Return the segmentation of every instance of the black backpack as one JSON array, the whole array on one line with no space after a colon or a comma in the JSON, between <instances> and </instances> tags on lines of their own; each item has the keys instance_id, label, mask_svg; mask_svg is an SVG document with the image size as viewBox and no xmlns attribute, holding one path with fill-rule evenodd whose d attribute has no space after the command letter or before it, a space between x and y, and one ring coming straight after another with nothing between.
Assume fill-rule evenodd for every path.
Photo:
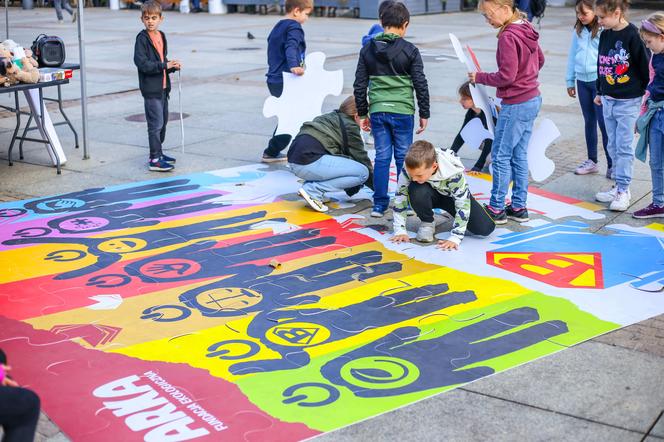
<instances>
[{"instance_id":1,"label":"black backpack","mask_svg":"<svg viewBox=\"0 0 664 442\"><path fill-rule=\"evenodd\" d=\"M538 19L538 23L540 22L544 14L546 7L546 0L530 0L530 10L533 17Z\"/></svg>"}]
</instances>

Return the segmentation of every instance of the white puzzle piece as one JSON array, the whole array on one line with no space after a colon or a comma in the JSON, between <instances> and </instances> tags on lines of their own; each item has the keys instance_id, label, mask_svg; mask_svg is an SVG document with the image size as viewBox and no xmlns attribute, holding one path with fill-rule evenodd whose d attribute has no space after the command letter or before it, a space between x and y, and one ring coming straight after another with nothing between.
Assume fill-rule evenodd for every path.
<instances>
[{"instance_id":1,"label":"white puzzle piece","mask_svg":"<svg viewBox=\"0 0 664 442\"><path fill-rule=\"evenodd\" d=\"M267 118L275 116L279 119L276 134L288 134L295 137L303 123L321 115L323 102L327 95L340 95L343 87L343 70L329 71L324 70L325 54L321 52L315 52L305 56L305 75L299 76L289 73L283 73L284 87L282 95L278 98L271 96L266 99L263 108L263 115Z\"/></svg>"},{"instance_id":2,"label":"white puzzle piece","mask_svg":"<svg viewBox=\"0 0 664 442\"><path fill-rule=\"evenodd\" d=\"M482 121L478 118L473 118L463 127L460 133L464 141L464 143L472 149L479 149L485 139L493 139L493 134L483 127Z\"/></svg>"},{"instance_id":3,"label":"white puzzle piece","mask_svg":"<svg viewBox=\"0 0 664 442\"><path fill-rule=\"evenodd\" d=\"M533 180L539 182L543 181L549 177L555 171L555 163L546 156L545 152L549 145L558 138L561 134L559 130L553 122L549 119L542 119L534 126L528 147L528 164Z\"/></svg>"}]
</instances>

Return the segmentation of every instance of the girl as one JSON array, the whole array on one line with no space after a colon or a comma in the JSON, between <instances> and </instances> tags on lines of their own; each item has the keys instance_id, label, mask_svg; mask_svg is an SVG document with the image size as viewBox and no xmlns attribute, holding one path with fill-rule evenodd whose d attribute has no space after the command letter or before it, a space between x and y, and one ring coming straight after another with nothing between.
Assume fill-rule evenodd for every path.
<instances>
[{"instance_id":1,"label":"girl","mask_svg":"<svg viewBox=\"0 0 664 442\"><path fill-rule=\"evenodd\" d=\"M610 203L609 210L624 211L629 207L631 196L629 190L633 171L634 151L632 146L636 120L638 116L642 97L649 80L648 65L648 58L645 47L639 36L638 29L625 19L630 0L596 0L596 14L600 24L604 29L600 37L598 52L598 88L595 103L602 106L608 138L608 150L613 163L613 173L616 183L612 189L597 193L595 197L597 201Z\"/></svg>"},{"instance_id":2,"label":"girl","mask_svg":"<svg viewBox=\"0 0 664 442\"><path fill-rule=\"evenodd\" d=\"M526 207L528 180L527 146L532 132L533 123L541 107L538 74L544 63L544 57L538 42L539 35L525 17L514 5L513 0L480 0L479 9L492 27L499 29L496 55L498 72L493 73L477 72L468 74L471 82L496 87L496 96L502 98L501 111L498 116L492 150L493 180L490 202L486 209L497 224L505 224L508 218L520 222L529 221L528 211ZM513 183L511 204L505 209L505 202L511 175Z\"/></svg>"},{"instance_id":3,"label":"girl","mask_svg":"<svg viewBox=\"0 0 664 442\"><path fill-rule=\"evenodd\" d=\"M607 136L601 107L594 104L596 93L598 48L601 29L594 11L594 0L576 0L576 9L577 19L569 53L566 79L567 83L567 92L570 97L576 98L577 90L580 104L585 123L585 135L588 159L576 168L575 173L579 175L598 173L597 136L597 129L598 123L602 135L602 139L607 161L607 178L611 179L612 169L612 161L607 150Z\"/></svg>"},{"instance_id":4,"label":"girl","mask_svg":"<svg viewBox=\"0 0 664 442\"><path fill-rule=\"evenodd\" d=\"M325 193L345 190L347 194L354 195L364 184L373 187L372 166L364 147L358 123L359 119L353 95L344 100L338 110L317 117L312 121L304 123L288 151L288 162L294 174L306 182L298 192L313 210L325 212L329 209L323 202Z\"/></svg>"},{"instance_id":5,"label":"girl","mask_svg":"<svg viewBox=\"0 0 664 442\"><path fill-rule=\"evenodd\" d=\"M640 33L647 47L652 51L653 55L651 62L654 70L654 77L648 88L649 98L647 102L648 109L645 115L639 119L637 124L640 134L639 145L649 143L650 155L650 164L653 187L653 202L645 208L633 213L633 217L641 219L648 218L664 217L664 12L656 12L648 17L648 19L642 21Z\"/></svg>"}]
</instances>

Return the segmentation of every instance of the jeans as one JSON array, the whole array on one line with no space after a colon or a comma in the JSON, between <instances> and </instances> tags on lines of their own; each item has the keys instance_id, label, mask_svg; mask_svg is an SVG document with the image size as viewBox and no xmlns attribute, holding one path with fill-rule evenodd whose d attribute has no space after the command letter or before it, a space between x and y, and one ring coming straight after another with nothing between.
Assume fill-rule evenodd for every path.
<instances>
[{"instance_id":1,"label":"jeans","mask_svg":"<svg viewBox=\"0 0 664 442\"><path fill-rule=\"evenodd\" d=\"M612 160L608 151L608 139L601 107L596 105L593 101L596 96L596 81L586 82L577 80L577 91L578 97L585 123L585 137L587 148L588 158L598 164L597 143L598 145L597 128L598 124L602 135L602 140L605 153L607 160L607 167L612 168Z\"/></svg>"},{"instance_id":2,"label":"jeans","mask_svg":"<svg viewBox=\"0 0 664 442\"><path fill-rule=\"evenodd\" d=\"M601 97L604 118L608 136L608 150L613 162L615 179L618 190L623 191L628 190L632 177L635 148L633 145L635 124L639 114L641 102L641 98L625 99L616 99L606 96Z\"/></svg>"},{"instance_id":3,"label":"jeans","mask_svg":"<svg viewBox=\"0 0 664 442\"><path fill-rule=\"evenodd\" d=\"M653 203L660 207L664 206L664 112L661 108L654 115L651 120L649 138L650 162L652 181Z\"/></svg>"},{"instance_id":4,"label":"jeans","mask_svg":"<svg viewBox=\"0 0 664 442\"><path fill-rule=\"evenodd\" d=\"M264 156L277 157L280 153L280 152L287 148L291 140L291 135L287 134L282 134L276 135L276 126L272 136L268 143L268 147L264 151ZM267 83L271 95L278 98L283 94L283 83Z\"/></svg>"},{"instance_id":5,"label":"jeans","mask_svg":"<svg viewBox=\"0 0 664 442\"><path fill-rule=\"evenodd\" d=\"M411 206L421 221L429 223L434 221L433 208L440 208L444 210L452 216L456 215L455 201L453 197L443 195L436 190L428 183L422 184L412 181L409 185L409 199ZM471 208L467 226L467 231L476 235L487 236L491 234L495 228L495 223L475 199L471 194Z\"/></svg>"},{"instance_id":6,"label":"jeans","mask_svg":"<svg viewBox=\"0 0 664 442\"><path fill-rule=\"evenodd\" d=\"M294 174L305 181L302 187L313 199L322 200L325 193L340 191L350 188L363 185L368 180L369 172L366 166L354 160L344 157L332 155L324 155L314 162L307 165L302 165L291 163L289 165Z\"/></svg>"},{"instance_id":7,"label":"jeans","mask_svg":"<svg viewBox=\"0 0 664 442\"><path fill-rule=\"evenodd\" d=\"M382 112L371 114L370 119L376 154L374 168L374 206L385 211L389 205L388 189L389 185L389 170L393 154L398 178L402 169L405 155L413 140L414 116L410 115Z\"/></svg>"},{"instance_id":8,"label":"jeans","mask_svg":"<svg viewBox=\"0 0 664 442\"><path fill-rule=\"evenodd\" d=\"M493 173L493 182L490 201L490 206L496 210L503 210L511 178L513 182L512 195L512 207L516 209L526 208L528 185L528 169L527 148L532 132L532 128L541 106L542 100L539 96L522 103L514 104L503 104L497 122L492 149Z\"/></svg>"},{"instance_id":9,"label":"jeans","mask_svg":"<svg viewBox=\"0 0 664 442\"><path fill-rule=\"evenodd\" d=\"M144 98L144 102L145 112L148 130L148 136L150 155L150 160L159 159L162 155L162 143L165 141L166 127L168 120L168 96L164 90L161 98Z\"/></svg>"},{"instance_id":10,"label":"jeans","mask_svg":"<svg viewBox=\"0 0 664 442\"><path fill-rule=\"evenodd\" d=\"M40 412L40 399L33 391L20 387L10 387L0 386L0 425L4 432L3 442L20 442L33 441Z\"/></svg>"},{"instance_id":11,"label":"jeans","mask_svg":"<svg viewBox=\"0 0 664 442\"><path fill-rule=\"evenodd\" d=\"M59 20L63 20L63 15L62 11L63 7L70 15L73 15L73 11L69 3L69 0L54 0L54 6L56 11L57 19Z\"/></svg>"}]
</instances>

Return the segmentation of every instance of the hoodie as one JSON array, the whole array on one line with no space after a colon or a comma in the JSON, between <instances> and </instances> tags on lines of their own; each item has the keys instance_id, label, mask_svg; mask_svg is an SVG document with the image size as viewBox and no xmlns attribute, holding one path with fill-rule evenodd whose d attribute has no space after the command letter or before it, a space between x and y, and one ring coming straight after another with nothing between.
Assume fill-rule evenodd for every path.
<instances>
[{"instance_id":1,"label":"hoodie","mask_svg":"<svg viewBox=\"0 0 664 442\"><path fill-rule=\"evenodd\" d=\"M358 115L365 117L368 113L383 112L410 115L415 114L414 91L417 98L420 118L429 118L429 96L427 80L424 74L423 64L419 51L413 44L394 34L380 33L361 49L355 76L354 93ZM368 105L367 98L372 106ZM367 97L367 88L369 92Z\"/></svg>"},{"instance_id":2,"label":"hoodie","mask_svg":"<svg viewBox=\"0 0 664 442\"><path fill-rule=\"evenodd\" d=\"M496 56L498 72L492 73L478 72L476 76L476 83L496 87L496 96L501 98L503 104L517 104L522 103L540 95L538 78L538 74L544 63L544 56L538 43L539 35L528 21L522 20L508 24L499 35Z\"/></svg>"},{"instance_id":3,"label":"hoodie","mask_svg":"<svg viewBox=\"0 0 664 442\"><path fill-rule=\"evenodd\" d=\"M568 88L576 87L575 82L577 80L584 82L595 82L597 79L597 63L600 32L593 38L591 30L585 25L579 35L574 29L570 50L568 56L568 60L566 76L566 83Z\"/></svg>"},{"instance_id":4,"label":"hoodie","mask_svg":"<svg viewBox=\"0 0 664 442\"><path fill-rule=\"evenodd\" d=\"M167 59L168 47L166 37L164 33L160 31L163 41L164 48L163 49L164 60L162 62L158 52L151 41L147 31L144 28L137 36L135 41L134 56L134 62L138 70L139 86L141 93L144 98L161 98L164 91L169 95L171 88L170 76L166 74L166 88L163 87L163 82L164 70L168 74L176 71L176 69L167 69L168 57Z\"/></svg>"},{"instance_id":5,"label":"hoodie","mask_svg":"<svg viewBox=\"0 0 664 442\"><path fill-rule=\"evenodd\" d=\"M304 31L302 27L297 21L290 19L283 19L276 24L268 36L268 47L267 51L268 65L268 71L266 75L268 83L283 83L283 72L290 72L291 68L304 66L306 47Z\"/></svg>"}]
</instances>

